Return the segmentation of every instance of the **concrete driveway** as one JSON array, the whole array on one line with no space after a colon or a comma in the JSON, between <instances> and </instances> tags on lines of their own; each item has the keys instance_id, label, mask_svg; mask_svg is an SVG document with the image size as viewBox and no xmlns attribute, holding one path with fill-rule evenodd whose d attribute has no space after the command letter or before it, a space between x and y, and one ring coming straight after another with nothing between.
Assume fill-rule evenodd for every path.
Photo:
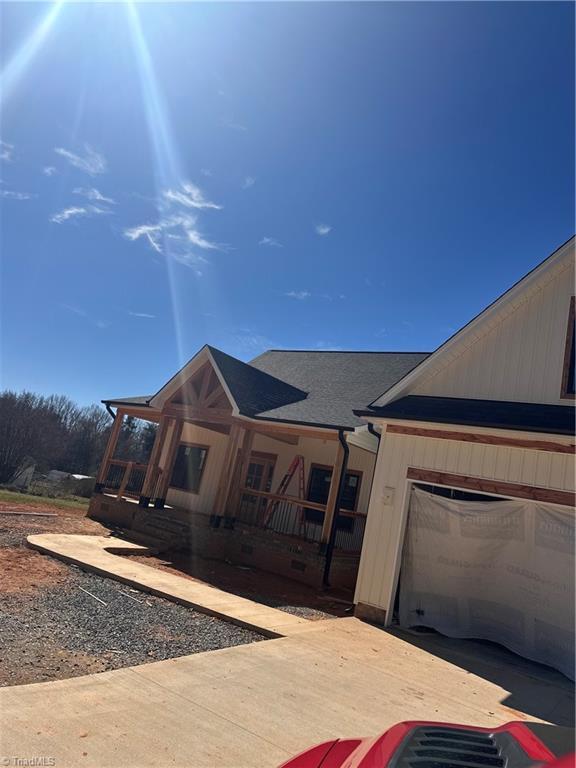
<instances>
[{"instance_id":1,"label":"concrete driveway","mask_svg":"<svg viewBox=\"0 0 576 768\"><path fill-rule=\"evenodd\" d=\"M0 689L0 765L2 758L53 758L56 768L86 766L138 768L149 766L186 766L190 768L272 768L292 754L316 742L340 736L370 735L404 719L437 719L491 726L513 719L541 719L571 725L573 686L561 675L495 647L467 641L450 641L435 636L421 637L383 631L351 618L310 623L310 629L288 637L68 680Z\"/></svg>"}]
</instances>

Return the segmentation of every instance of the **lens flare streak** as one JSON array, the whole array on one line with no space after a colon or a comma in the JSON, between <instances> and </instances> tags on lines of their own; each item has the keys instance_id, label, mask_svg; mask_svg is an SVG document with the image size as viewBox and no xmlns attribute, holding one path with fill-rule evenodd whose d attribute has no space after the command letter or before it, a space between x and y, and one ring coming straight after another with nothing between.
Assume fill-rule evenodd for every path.
<instances>
[{"instance_id":1,"label":"lens flare streak","mask_svg":"<svg viewBox=\"0 0 576 768\"><path fill-rule=\"evenodd\" d=\"M63 7L65 0L57 0L21 46L14 54L0 73L0 106L4 103L12 94L26 71L41 48L53 27Z\"/></svg>"}]
</instances>

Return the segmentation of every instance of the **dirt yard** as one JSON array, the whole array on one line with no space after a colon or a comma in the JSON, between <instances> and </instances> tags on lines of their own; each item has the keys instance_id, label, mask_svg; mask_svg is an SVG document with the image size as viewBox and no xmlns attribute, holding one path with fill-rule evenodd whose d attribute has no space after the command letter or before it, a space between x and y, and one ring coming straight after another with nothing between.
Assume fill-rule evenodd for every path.
<instances>
[{"instance_id":1,"label":"dirt yard","mask_svg":"<svg viewBox=\"0 0 576 768\"><path fill-rule=\"evenodd\" d=\"M311 620L316 620L353 615L353 596L351 592L333 589L325 592L289 579L252 568L223 561L204 559L180 552L165 552L157 556L129 555L130 559L194 580L206 583L232 593Z\"/></svg>"},{"instance_id":2,"label":"dirt yard","mask_svg":"<svg viewBox=\"0 0 576 768\"><path fill-rule=\"evenodd\" d=\"M108 535L107 529L86 517L86 508L56 506L44 501L19 503L17 498L0 501L0 686L12 685L66 678L159 660L261 640L260 635L167 601L130 589L117 582L88 573L26 547L26 536L39 533L68 533Z\"/></svg>"},{"instance_id":3,"label":"dirt yard","mask_svg":"<svg viewBox=\"0 0 576 768\"><path fill-rule=\"evenodd\" d=\"M102 535L108 535L109 531L98 523L86 517L86 507L60 507L40 498L31 504L28 497L24 497L25 503L20 502L17 494L11 494L14 498L10 500L0 500L0 591L2 595L23 592L59 583L66 579L69 570L66 565L51 558L44 557L24 545L27 535L43 533L68 533Z\"/></svg>"}]
</instances>

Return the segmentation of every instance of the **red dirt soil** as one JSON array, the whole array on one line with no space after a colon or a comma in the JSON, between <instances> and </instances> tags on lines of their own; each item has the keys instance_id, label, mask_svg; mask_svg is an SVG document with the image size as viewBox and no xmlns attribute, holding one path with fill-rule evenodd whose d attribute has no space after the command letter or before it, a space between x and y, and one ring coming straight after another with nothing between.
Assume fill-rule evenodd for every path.
<instances>
[{"instance_id":1,"label":"red dirt soil","mask_svg":"<svg viewBox=\"0 0 576 768\"><path fill-rule=\"evenodd\" d=\"M30 590L46 585L60 583L66 579L70 567L50 557L42 555L26 546L26 537L31 534L48 533L59 533L108 535L109 531L98 523L87 518L85 508L72 508L62 509L41 501L37 504L21 504L13 502L0 502L0 588L4 594ZM56 517L47 517L31 514L35 512L55 513ZM3 515L2 511L28 513L15 515Z\"/></svg>"}]
</instances>

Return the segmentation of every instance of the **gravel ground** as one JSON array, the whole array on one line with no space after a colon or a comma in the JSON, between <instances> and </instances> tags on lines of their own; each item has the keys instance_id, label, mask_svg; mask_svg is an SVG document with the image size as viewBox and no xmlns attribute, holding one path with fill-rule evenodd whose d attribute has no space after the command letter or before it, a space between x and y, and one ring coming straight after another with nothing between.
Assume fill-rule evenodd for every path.
<instances>
[{"instance_id":1,"label":"gravel ground","mask_svg":"<svg viewBox=\"0 0 576 768\"><path fill-rule=\"evenodd\" d=\"M0 685L10 685L72 676L150 662L257 641L264 638L258 634L165 600L129 588L119 583L70 567L70 577L62 584L27 593L25 597L13 594L0 597Z\"/></svg>"},{"instance_id":2,"label":"gravel ground","mask_svg":"<svg viewBox=\"0 0 576 768\"><path fill-rule=\"evenodd\" d=\"M9 516L3 515L0 511L0 548L11 547L24 546L28 535L34 535L47 532L44 526L35 525L24 518L24 516ZM33 518L38 521L41 518ZM23 522L26 524L24 528Z\"/></svg>"},{"instance_id":3,"label":"gravel ground","mask_svg":"<svg viewBox=\"0 0 576 768\"><path fill-rule=\"evenodd\" d=\"M299 617L311 620L315 620L334 619L334 614L315 608L308 606L291 604L285 599L273 597L262 594L240 590L235 590L235 594L255 601Z\"/></svg>"},{"instance_id":4,"label":"gravel ground","mask_svg":"<svg viewBox=\"0 0 576 768\"><path fill-rule=\"evenodd\" d=\"M92 533L93 522L64 513L58 519L3 515L0 509L0 686L23 684L72 677L263 640L261 635L166 600L130 588L118 582L98 576L39 553L26 547L26 537L34 533L64 531Z\"/></svg>"}]
</instances>

